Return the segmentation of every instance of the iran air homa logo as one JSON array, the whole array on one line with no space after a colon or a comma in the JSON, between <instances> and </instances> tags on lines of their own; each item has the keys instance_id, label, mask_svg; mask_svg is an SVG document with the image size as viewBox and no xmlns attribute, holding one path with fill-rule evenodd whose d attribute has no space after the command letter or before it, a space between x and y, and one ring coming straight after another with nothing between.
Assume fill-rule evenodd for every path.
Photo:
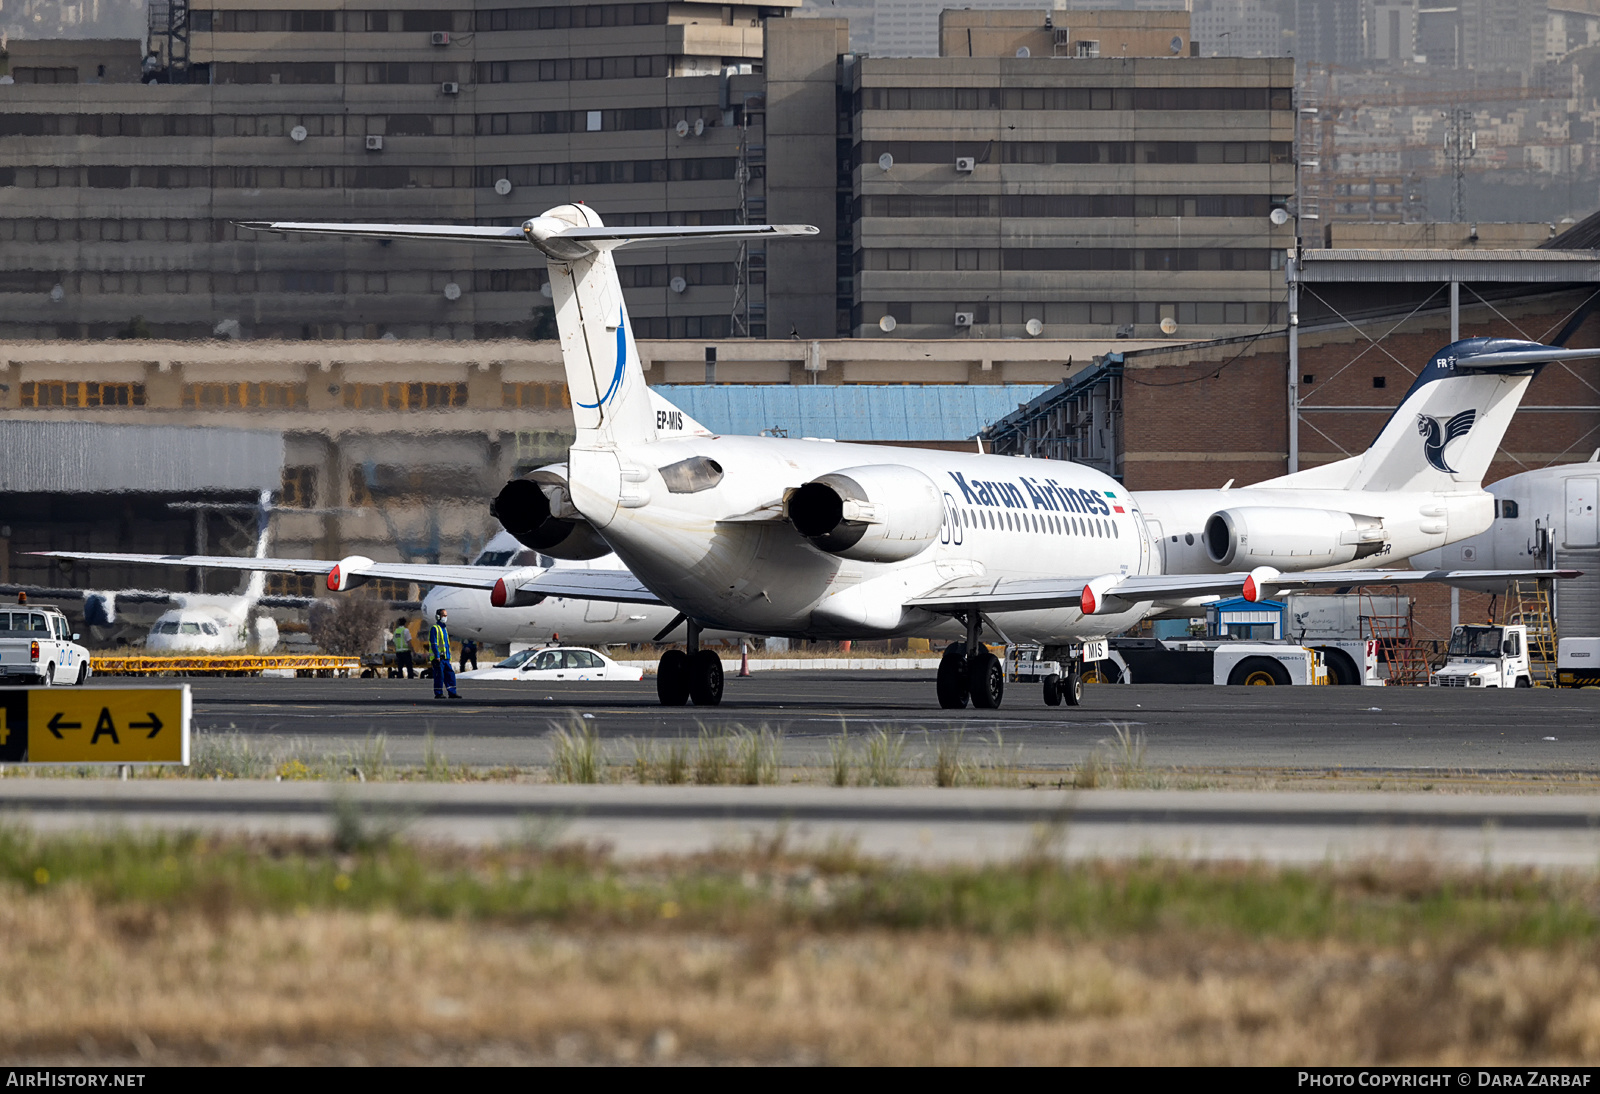
<instances>
[{"instance_id":1,"label":"iran air homa logo","mask_svg":"<svg viewBox=\"0 0 1600 1094\"><path fill-rule=\"evenodd\" d=\"M1434 469L1454 475L1457 471L1447 464L1445 457L1445 449L1450 442L1467 434L1473 426L1476 416L1475 409L1469 409L1454 415L1442 422L1439 418L1419 413L1417 420L1417 431L1424 438L1423 445L1426 460Z\"/></svg>"}]
</instances>

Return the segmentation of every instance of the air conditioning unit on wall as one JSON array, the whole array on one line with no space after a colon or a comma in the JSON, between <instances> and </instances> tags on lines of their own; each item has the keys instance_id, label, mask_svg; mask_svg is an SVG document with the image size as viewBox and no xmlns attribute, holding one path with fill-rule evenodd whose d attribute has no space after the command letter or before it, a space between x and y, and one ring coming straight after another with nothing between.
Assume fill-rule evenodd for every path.
<instances>
[{"instance_id":1,"label":"air conditioning unit on wall","mask_svg":"<svg viewBox=\"0 0 1600 1094\"><path fill-rule=\"evenodd\" d=\"M460 91L460 86L458 82L443 82L441 85L441 93L445 95L458 95Z\"/></svg>"},{"instance_id":2,"label":"air conditioning unit on wall","mask_svg":"<svg viewBox=\"0 0 1600 1094\"><path fill-rule=\"evenodd\" d=\"M450 33L446 31L436 31L430 33L430 43L434 46L448 46L450 43Z\"/></svg>"},{"instance_id":3,"label":"air conditioning unit on wall","mask_svg":"<svg viewBox=\"0 0 1600 1094\"><path fill-rule=\"evenodd\" d=\"M381 151L384 146L384 137L376 135L370 135L365 137L365 148L369 151Z\"/></svg>"},{"instance_id":4,"label":"air conditioning unit on wall","mask_svg":"<svg viewBox=\"0 0 1600 1094\"><path fill-rule=\"evenodd\" d=\"M960 173L971 173L975 170L976 162L975 157L957 157L955 161L955 170Z\"/></svg>"},{"instance_id":5,"label":"air conditioning unit on wall","mask_svg":"<svg viewBox=\"0 0 1600 1094\"><path fill-rule=\"evenodd\" d=\"M955 312L954 325L959 328L969 328L973 326L974 320L974 313L970 312Z\"/></svg>"}]
</instances>

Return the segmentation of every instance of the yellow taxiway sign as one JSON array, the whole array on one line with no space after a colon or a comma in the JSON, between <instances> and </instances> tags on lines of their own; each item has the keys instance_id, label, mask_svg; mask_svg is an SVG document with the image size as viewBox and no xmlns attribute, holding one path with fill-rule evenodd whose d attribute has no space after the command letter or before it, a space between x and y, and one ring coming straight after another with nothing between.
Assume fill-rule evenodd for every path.
<instances>
[{"instance_id":1,"label":"yellow taxiway sign","mask_svg":"<svg viewBox=\"0 0 1600 1094\"><path fill-rule=\"evenodd\" d=\"M95 764L171 763L189 764L191 699L188 685L132 688L103 687L0 689L0 762Z\"/></svg>"}]
</instances>

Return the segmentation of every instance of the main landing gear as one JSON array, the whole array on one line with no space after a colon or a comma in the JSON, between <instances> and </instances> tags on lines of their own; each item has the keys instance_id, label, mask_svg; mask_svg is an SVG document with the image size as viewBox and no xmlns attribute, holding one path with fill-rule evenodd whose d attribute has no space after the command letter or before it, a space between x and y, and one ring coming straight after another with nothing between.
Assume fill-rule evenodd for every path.
<instances>
[{"instance_id":1,"label":"main landing gear","mask_svg":"<svg viewBox=\"0 0 1600 1094\"><path fill-rule=\"evenodd\" d=\"M970 700L977 709L998 709L1003 699L1005 680L1004 664L980 642L981 616L976 611L966 613L962 618L967 630L966 641L951 644L943 654L937 676L936 688L940 706L946 709L964 709Z\"/></svg>"},{"instance_id":2,"label":"main landing gear","mask_svg":"<svg viewBox=\"0 0 1600 1094\"><path fill-rule=\"evenodd\" d=\"M663 706L683 706L692 700L695 706L717 706L723 697L724 677L721 661L715 651L699 649L700 627L691 620L688 625L687 651L674 649L664 653L658 665L657 684L658 699Z\"/></svg>"},{"instance_id":3,"label":"main landing gear","mask_svg":"<svg viewBox=\"0 0 1600 1094\"><path fill-rule=\"evenodd\" d=\"M959 616L967 628L966 640L949 645L942 656L936 679L936 691L941 709L964 709L970 701L977 709L996 709L1001 706L1006 679L1005 665L980 642L982 619L978 612L969 612ZM1066 671L1047 675L1043 681L1043 701L1050 706L1079 706L1082 700L1084 689L1082 657L1071 655L1065 647L1044 650L1045 659L1057 661Z\"/></svg>"}]
</instances>

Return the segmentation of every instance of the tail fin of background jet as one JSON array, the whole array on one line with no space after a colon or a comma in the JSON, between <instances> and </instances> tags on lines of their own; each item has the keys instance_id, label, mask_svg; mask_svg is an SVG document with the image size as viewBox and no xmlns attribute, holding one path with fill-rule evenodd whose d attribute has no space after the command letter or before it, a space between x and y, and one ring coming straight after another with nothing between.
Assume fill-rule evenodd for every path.
<instances>
[{"instance_id":1,"label":"tail fin of background jet","mask_svg":"<svg viewBox=\"0 0 1600 1094\"><path fill-rule=\"evenodd\" d=\"M1533 376L1548 361L1600 356L1600 349L1563 349L1529 341L1501 338L1470 338L1445 346L1430 359L1368 450L1360 456L1257 484L1262 487L1281 487L1389 491L1452 492L1478 489Z\"/></svg>"}]
</instances>

